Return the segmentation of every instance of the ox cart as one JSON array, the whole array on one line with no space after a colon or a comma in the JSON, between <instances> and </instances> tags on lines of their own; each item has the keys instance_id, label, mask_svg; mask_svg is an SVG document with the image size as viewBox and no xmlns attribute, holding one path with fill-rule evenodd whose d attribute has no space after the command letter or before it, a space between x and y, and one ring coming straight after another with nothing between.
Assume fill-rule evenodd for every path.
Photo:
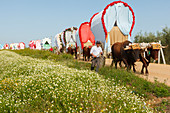
<instances>
[{"instance_id":1,"label":"ox cart","mask_svg":"<svg viewBox=\"0 0 170 113\"><path fill-rule=\"evenodd\" d=\"M90 20L91 30L95 37L95 40L100 41L103 43L104 43L104 56L106 56L111 53L111 47L114 43L118 42L122 42L128 40L130 40L131 34L135 24L135 18L134 13L132 9L127 3L120 1L115 1L106 6L101 12L94 14Z\"/></svg>"}]
</instances>

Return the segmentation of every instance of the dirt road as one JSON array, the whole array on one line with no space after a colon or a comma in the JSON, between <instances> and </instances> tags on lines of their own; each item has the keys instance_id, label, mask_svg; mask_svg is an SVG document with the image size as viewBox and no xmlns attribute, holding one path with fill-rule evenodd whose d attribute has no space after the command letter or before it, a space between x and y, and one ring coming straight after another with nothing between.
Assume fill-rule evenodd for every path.
<instances>
[{"instance_id":1,"label":"dirt road","mask_svg":"<svg viewBox=\"0 0 170 113\"><path fill-rule=\"evenodd\" d=\"M137 69L136 75L145 79L149 81L154 82L156 80L162 83L164 83L169 86L170 86L170 65L158 64L150 63L148 70L149 70L149 74L148 76L144 75L142 75L140 74L142 66L142 63L141 62L137 62L136 65L136 71ZM111 59L106 59L106 66L110 66L112 61Z\"/></svg>"}]
</instances>

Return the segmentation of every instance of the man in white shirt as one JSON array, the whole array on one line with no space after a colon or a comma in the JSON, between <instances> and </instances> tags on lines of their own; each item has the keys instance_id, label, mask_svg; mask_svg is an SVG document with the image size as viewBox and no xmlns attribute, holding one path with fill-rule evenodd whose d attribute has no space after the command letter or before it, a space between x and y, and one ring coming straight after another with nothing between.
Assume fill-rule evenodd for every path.
<instances>
[{"instance_id":1,"label":"man in white shirt","mask_svg":"<svg viewBox=\"0 0 170 113\"><path fill-rule=\"evenodd\" d=\"M99 70L100 57L103 53L102 48L100 46L101 43L98 41L96 42L96 46L93 46L91 49L90 54L91 54L93 58L92 61L91 70L94 70L95 65L97 64L96 71L97 73Z\"/></svg>"}]
</instances>

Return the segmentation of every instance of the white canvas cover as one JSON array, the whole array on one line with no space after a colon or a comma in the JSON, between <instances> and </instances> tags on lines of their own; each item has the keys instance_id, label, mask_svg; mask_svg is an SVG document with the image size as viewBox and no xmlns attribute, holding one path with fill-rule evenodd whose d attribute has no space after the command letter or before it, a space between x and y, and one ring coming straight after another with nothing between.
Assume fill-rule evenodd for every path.
<instances>
[{"instance_id":1,"label":"white canvas cover","mask_svg":"<svg viewBox=\"0 0 170 113\"><path fill-rule=\"evenodd\" d=\"M5 44L4 47L4 49L10 49L10 48L9 44Z\"/></svg>"},{"instance_id":2,"label":"white canvas cover","mask_svg":"<svg viewBox=\"0 0 170 113\"><path fill-rule=\"evenodd\" d=\"M76 33L76 43L77 47L81 48L81 44L79 34L79 28Z\"/></svg>"},{"instance_id":3,"label":"white canvas cover","mask_svg":"<svg viewBox=\"0 0 170 113\"><path fill-rule=\"evenodd\" d=\"M102 41L100 42L105 43L105 35L104 30L102 24L101 18L102 14L103 11L101 12L94 17L91 23L91 30L95 37L95 41Z\"/></svg>"},{"instance_id":4,"label":"white canvas cover","mask_svg":"<svg viewBox=\"0 0 170 113\"><path fill-rule=\"evenodd\" d=\"M29 43L30 50L31 49L35 49L36 47L34 39L33 41L32 39Z\"/></svg>"},{"instance_id":5,"label":"white canvas cover","mask_svg":"<svg viewBox=\"0 0 170 113\"><path fill-rule=\"evenodd\" d=\"M35 42L36 48L37 50L41 50L42 46L41 48L41 40L36 40Z\"/></svg>"},{"instance_id":6,"label":"white canvas cover","mask_svg":"<svg viewBox=\"0 0 170 113\"><path fill-rule=\"evenodd\" d=\"M42 44L45 44L47 41L50 45L52 43L50 38L45 38L42 40Z\"/></svg>"},{"instance_id":7,"label":"white canvas cover","mask_svg":"<svg viewBox=\"0 0 170 113\"><path fill-rule=\"evenodd\" d=\"M19 43L14 43L10 44L10 49L13 50L19 50Z\"/></svg>"},{"instance_id":8,"label":"white canvas cover","mask_svg":"<svg viewBox=\"0 0 170 113\"><path fill-rule=\"evenodd\" d=\"M64 36L66 43L66 48L70 47L74 47L72 48L76 47L76 34L77 28L76 27L72 27L70 28L69 28L64 31L64 34L65 38Z\"/></svg>"},{"instance_id":9,"label":"white canvas cover","mask_svg":"<svg viewBox=\"0 0 170 113\"><path fill-rule=\"evenodd\" d=\"M10 49L13 50L14 50L14 43L10 44Z\"/></svg>"},{"instance_id":10,"label":"white canvas cover","mask_svg":"<svg viewBox=\"0 0 170 113\"><path fill-rule=\"evenodd\" d=\"M127 6L126 8L122 3L120 8L119 6L120 9L117 16L117 25L121 31L124 35L131 35L129 34L131 29L133 18L132 17L132 13Z\"/></svg>"},{"instance_id":11,"label":"white canvas cover","mask_svg":"<svg viewBox=\"0 0 170 113\"><path fill-rule=\"evenodd\" d=\"M19 49L25 49L25 43L24 42L20 42L19 45Z\"/></svg>"},{"instance_id":12,"label":"white canvas cover","mask_svg":"<svg viewBox=\"0 0 170 113\"><path fill-rule=\"evenodd\" d=\"M3 45L1 43L0 46L0 50L4 49Z\"/></svg>"},{"instance_id":13,"label":"white canvas cover","mask_svg":"<svg viewBox=\"0 0 170 113\"><path fill-rule=\"evenodd\" d=\"M14 43L15 49L18 50L19 50L19 43Z\"/></svg>"},{"instance_id":14,"label":"white canvas cover","mask_svg":"<svg viewBox=\"0 0 170 113\"><path fill-rule=\"evenodd\" d=\"M76 42L76 34L77 30L73 30L72 36L74 37L72 37L74 42Z\"/></svg>"},{"instance_id":15,"label":"white canvas cover","mask_svg":"<svg viewBox=\"0 0 170 113\"><path fill-rule=\"evenodd\" d=\"M62 44L61 39L60 41L61 35L62 33L58 34L57 34L54 39L55 43L55 44L59 51L62 47Z\"/></svg>"},{"instance_id":16,"label":"white canvas cover","mask_svg":"<svg viewBox=\"0 0 170 113\"><path fill-rule=\"evenodd\" d=\"M66 48L70 47L69 46L69 43L72 42L73 42L71 36L72 38L72 31L65 31L65 36L66 44Z\"/></svg>"},{"instance_id":17,"label":"white canvas cover","mask_svg":"<svg viewBox=\"0 0 170 113\"><path fill-rule=\"evenodd\" d=\"M105 27L106 25L107 32L110 32L112 28L113 28L115 23L117 19L117 14L116 7L117 9L116 5L113 6L108 8L106 13L104 17Z\"/></svg>"},{"instance_id":18,"label":"white canvas cover","mask_svg":"<svg viewBox=\"0 0 170 113\"><path fill-rule=\"evenodd\" d=\"M51 47L51 43L52 43L50 38L44 38L42 41L43 49L50 49Z\"/></svg>"},{"instance_id":19,"label":"white canvas cover","mask_svg":"<svg viewBox=\"0 0 170 113\"><path fill-rule=\"evenodd\" d=\"M111 42L113 42L114 41L109 38L113 38L110 35L110 33L113 29L114 26L118 26L118 27L123 35L129 37L130 37L132 29L133 29L134 23L134 12L132 15L132 11L133 12L131 8L128 4L121 1L117 1L110 4L102 11L93 17L92 16L91 23L91 29L95 37L96 42L97 41L100 41L104 43L105 43L105 51L107 52L111 52Z\"/></svg>"},{"instance_id":20,"label":"white canvas cover","mask_svg":"<svg viewBox=\"0 0 170 113\"><path fill-rule=\"evenodd\" d=\"M65 42L63 34L64 35L62 32L61 37L62 43L65 48Z\"/></svg>"},{"instance_id":21,"label":"white canvas cover","mask_svg":"<svg viewBox=\"0 0 170 113\"><path fill-rule=\"evenodd\" d=\"M71 37L70 38L67 42L67 47L69 47L69 46L74 48L75 46L76 48L76 31L78 30L73 30L71 33Z\"/></svg>"},{"instance_id":22,"label":"white canvas cover","mask_svg":"<svg viewBox=\"0 0 170 113\"><path fill-rule=\"evenodd\" d=\"M69 42L71 40L72 32L71 31L67 31L66 30L65 35L66 42Z\"/></svg>"}]
</instances>

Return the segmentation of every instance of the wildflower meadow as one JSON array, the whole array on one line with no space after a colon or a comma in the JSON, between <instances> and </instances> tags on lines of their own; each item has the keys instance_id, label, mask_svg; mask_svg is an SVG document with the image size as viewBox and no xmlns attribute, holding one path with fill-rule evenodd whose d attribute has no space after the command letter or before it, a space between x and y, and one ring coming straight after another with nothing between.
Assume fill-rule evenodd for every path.
<instances>
[{"instance_id":1,"label":"wildflower meadow","mask_svg":"<svg viewBox=\"0 0 170 113\"><path fill-rule=\"evenodd\" d=\"M146 103L144 98L134 94L125 87L114 83L114 79L105 79L100 75L94 72L87 70L79 70L62 65L62 62L59 63L48 60L39 59L33 58L26 56L21 56L13 52L7 51L0 51L0 112L43 112L47 113L54 112L60 113L61 112L67 113L68 112L97 112L95 113L104 112L149 112L153 112L151 108Z\"/></svg>"}]
</instances>

